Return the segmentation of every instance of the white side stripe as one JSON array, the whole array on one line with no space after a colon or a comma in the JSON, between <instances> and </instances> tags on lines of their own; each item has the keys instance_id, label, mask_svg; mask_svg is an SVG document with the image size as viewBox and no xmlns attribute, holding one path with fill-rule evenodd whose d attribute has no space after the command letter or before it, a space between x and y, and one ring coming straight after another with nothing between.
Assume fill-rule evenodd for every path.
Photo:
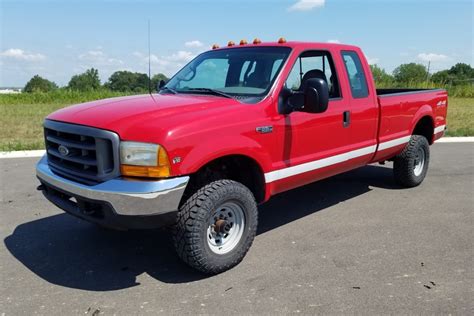
<instances>
[{"instance_id":1,"label":"white side stripe","mask_svg":"<svg viewBox=\"0 0 474 316\"><path fill-rule=\"evenodd\" d=\"M384 150L393 147L403 144L407 143L410 139L411 136L406 136L404 137L398 138L393 140L387 141L379 144L379 146L378 150Z\"/></svg>"},{"instance_id":2,"label":"white side stripe","mask_svg":"<svg viewBox=\"0 0 474 316\"><path fill-rule=\"evenodd\" d=\"M336 164L347 161L351 159L374 153L375 153L377 146L375 145L370 146L337 155L301 164L265 173L265 181L268 183L289 177L303 173L315 170ZM386 149L407 143L410 139L411 135L388 141L380 144L378 150L382 150Z\"/></svg>"},{"instance_id":3,"label":"white side stripe","mask_svg":"<svg viewBox=\"0 0 474 316\"><path fill-rule=\"evenodd\" d=\"M446 125L442 125L437 127L434 129L434 134L440 133L441 132L445 130Z\"/></svg>"},{"instance_id":4,"label":"white side stripe","mask_svg":"<svg viewBox=\"0 0 474 316\"><path fill-rule=\"evenodd\" d=\"M374 153L376 149L376 145L366 147L345 153L329 157L314 161L309 162L294 166L273 171L265 174L265 179L266 183L268 183L285 178L293 176L299 174L318 169L346 161L351 159L369 154Z\"/></svg>"}]
</instances>

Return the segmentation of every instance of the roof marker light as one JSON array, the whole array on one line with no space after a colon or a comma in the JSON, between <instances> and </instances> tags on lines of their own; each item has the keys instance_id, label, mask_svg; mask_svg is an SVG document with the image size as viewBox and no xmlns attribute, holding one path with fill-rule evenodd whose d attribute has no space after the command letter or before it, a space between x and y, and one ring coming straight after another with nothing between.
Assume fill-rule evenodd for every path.
<instances>
[{"instance_id":1,"label":"roof marker light","mask_svg":"<svg viewBox=\"0 0 474 316\"><path fill-rule=\"evenodd\" d=\"M219 45L215 44L212 46L212 49L218 49L219 47Z\"/></svg>"},{"instance_id":2,"label":"roof marker light","mask_svg":"<svg viewBox=\"0 0 474 316\"><path fill-rule=\"evenodd\" d=\"M232 41L229 41L227 45L227 46L231 47L229 46L233 46L236 44Z\"/></svg>"},{"instance_id":3,"label":"roof marker light","mask_svg":"<svg viewBox=\"0 0 474 316\"><path fill-rule=\"evenodd\" d=\"M256 38L253 40L253 44L260 44L261 42L262 41L258 38Z\"/></svg>"},{"instance_id":4,"label":"roof marker light","mask_svg":"<svg viewBox=\"0 0 474 316\"><path fill-rule=\"evenodd\" d=\"M284 37L280 37L278 40L278 43L281 44L286 43L286 39Z\"/></svg>"},{"instance_id":5,"label":"roof marker light","mask_svg":"<svg viewBox=\"0 0 474 316\"><path fill-rule=\"evenodd\" d=\"M242 39L239 44L240 45L244 45L248 44L247 40L243 39Z\"/></svg>"}]
</instances>

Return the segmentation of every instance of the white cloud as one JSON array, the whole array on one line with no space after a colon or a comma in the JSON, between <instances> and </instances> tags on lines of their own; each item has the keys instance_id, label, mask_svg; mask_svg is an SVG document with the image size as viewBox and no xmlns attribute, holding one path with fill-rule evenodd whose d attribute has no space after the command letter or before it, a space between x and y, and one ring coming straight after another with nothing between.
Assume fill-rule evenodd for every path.
<instances>
[{"instance_id":1,"label":"white cloud","mask_svg":"<svg viewBox=\"0 0 474 316\"><path fill-rule=\"evenodd\" d=\"M367 56L367 61L369 65L373 65L378 63L381 60L378 58L371 58Z\"/></svg>"},{"instance_id":2,"label":"white cloud","mask_svg":"<svg viewBox=\"0 0 474 316\"><path fill-rule=\"evenodd\" d=\"M9 58L18 60L29 61L40 61L45 59L46 57L43 55L39 53L28 53L21 49L12 48L4 51L0 53L0 57Z\"/></svg>"},{"instance_id":3,"label":"white cloud","mask_svg":"<svg viewBox=\"0 0 474 316\"><path fill-rule=\"evenodd\" d=\"M326 41L328 42L326 43L333 43L337 44L342 43L337 39L330 39Z\"/></svg>"},{"instance_id":4,"label":"white cloud","mask_svg":"<svg viewBox=\"0 0 474 316\"><path fill-rule=\"evenodd\" d=\"M91 50L78 56L78 59L89 64L90 66L99 68L100 67L115 66L119 66L124 64L125 63L121 60L116 58L108 57L103 51L99 50Z\"/></svg>"},{"instance_id":5,"label":"white cloud","mask_svg":"<svg viewBox=\"0 0 474 316\"><path fill-rule=\"evenodd\" d=\"M307 11L311 10L315 8L319 8L324 7L325 3L325 0L299 0L294 4L290 7L287 9L290 11Z\"/></svg>"},{"instance_id":6,"label":"white cloud","mask_svg":"<svg viewBox=\"0 0 474 316\"><path fill-rule=\"evenodd\" d=\"M417 58L422 61L427 62L431 61L434 62L439 62L448 60L450 58L447 56L442 54L430 53L421 53L417 55Z\"/></svg>"},{"instance_id":7,"label":"white cloud","mask_svg":"<svg viewBox=\"0 0 474 316\"><path fill-rule=\"evenodd\" d=\"M201 41L197 40L191 40L193 41L188 41L183 44L187 47L194 48L198 48L203 46L204 45Z\"/></svg>"},{"instance_id":8,"label":"white cloud","mask_svg":"<svg viewBox=\"0 0 474 316\"><path fill-rule=\"evenodd\" d=\"M193 53L188 51L181 51L176 52L169 55L165 55L161 56L153 54L150 55L150 60L153 70L152 72L156 72L163 73L167 75L172 75L190 61L197 55ZM148 63L148 55L137 51L132 53L132 54L140 60L141 65L143 66Z\"/></svg>"},{"instance_id":9,"label":"white cloud","mask_svg":"<svg viewBox=\"0 0 474 316\"><path fill-rule=\"evenodd\" d=\"M178 51L178 52L171 55L166 58L170 60L170 61L181 62L188 62L194 58L196 56L192 53L187 51Z\"/></svg>"},{"instance_id":10,"label":"white cloud","mask_svg":"<svg viewBox=\"0 0 474 316\"><path fill-rule=\"evenodd\" d=\"M105 55L104 54L102 51L89 51L85 53L79 55L78 58L82 60L87 60L96 59L101 57Z\"/></svg>"}]
</instances>

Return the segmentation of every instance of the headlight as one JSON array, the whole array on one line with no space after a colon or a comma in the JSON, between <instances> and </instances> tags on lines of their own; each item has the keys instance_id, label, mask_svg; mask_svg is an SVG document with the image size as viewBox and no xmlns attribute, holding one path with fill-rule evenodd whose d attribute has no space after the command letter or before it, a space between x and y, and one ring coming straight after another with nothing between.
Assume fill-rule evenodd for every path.
<instances>
[{"instance_id":1,"label":"headlight","mask_svg":"<svg viewBox=\"0 0 474 316\"><path fill-rule=\"evenodd\" d=\"M163 177L168 177L170 174L170 166L167 154L164 148L159 145L155 144L125 141L120 143L120 153L121 173L125 176L148 177L154 177L158 178Z\"/></svg>"}]
</instances>

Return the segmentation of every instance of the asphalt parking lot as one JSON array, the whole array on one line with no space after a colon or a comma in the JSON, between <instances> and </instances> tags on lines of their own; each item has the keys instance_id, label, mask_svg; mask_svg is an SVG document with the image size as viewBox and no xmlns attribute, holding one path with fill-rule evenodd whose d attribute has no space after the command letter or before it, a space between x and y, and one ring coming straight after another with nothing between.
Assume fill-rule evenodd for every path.
<instances>
[{"instance_id":1,"label":"asphalt parking lot","mask_svg":"<svg viewBox=\"0 0 474 316\"><path fill-rule=\"evenodd\" d=\"M369 166L300 188L277 196L261 207L258 236L244 261L234 269L217 276L208 277L195 272L179 261L172 249L167 231L138 231L118 232L102 230L63 213L48 202L35 189L38 184L34 175L34 165L38 158L1 159L0 226L0 315L37 314L125 315L130 314L285 314L290 313L313 314L366 314L411 313L474 314L474 143L435 144L432 148L430 169L424 183L415 189L402 189L393 182L391 164Z\"/></svg>"}]
</instances>

